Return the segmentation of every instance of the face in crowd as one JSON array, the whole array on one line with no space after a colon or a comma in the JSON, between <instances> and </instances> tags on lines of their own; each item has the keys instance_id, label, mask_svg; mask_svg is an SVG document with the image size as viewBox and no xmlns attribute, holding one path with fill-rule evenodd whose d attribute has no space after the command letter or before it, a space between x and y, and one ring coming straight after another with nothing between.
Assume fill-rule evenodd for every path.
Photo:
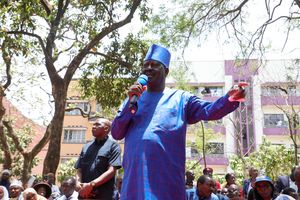
<instances>
[{"instance_id":1,"label":"face in crowd","mask_svg":"<svg viewBox=\"0 0 300 200\"><path fill-rule=\"evenodd\" d=\"M237 185L233 184L229 186L228 189L228 193L227 195L230 200L239 200L240 198L240 194L239 187Z\"/></svg>"},{"instance_id":2,"label":"face in crowd","mask_svg":"<svg viewBox=\"0 0 300 200\"><path fill-rule=\"evenodd\" d=\"M63 194L67 197L70 197L73 193L75 189L76 185L76 180L73 178L70 178L66 179L66 180L62 182L61 186L61 190L62 194Z\"/></svg>"},{"instance_id":3,"label":"face in crowd","mask_svg":"<svg viewBox=\"0 0 300 200\"><path fill-rule=\"evenodd\" d=\"M9 191L11 199L12 198L16 198L22 193L23 189L19 186L13 185L14 186L10 186Z\"/></svg>"},{"instance_id":4,"label":"face in crowd","mask_svg":"<svg viewBox=\"0 0 300 200\"><path fill-rule=\"evenodd\" d=\"M212 179L209 177L205 175L204 175L200 177L197 182L197 190L199 191L199 195L202 197L210 197L210 196L212 193L214 189L214 184L213 179Z\"/></svg>"},{"instance_id":5,"label":"face in crowd","mask_svg":"<svg viewBox=\"0 0 300 200\"><path fill-rule=\"evenodd\" d=\"M263 181L255 183L255 188L260 196L264 199L267 199L272 197L272 193L273 189L271 183L267 181Z\"/></svg>"},{"instance_id":6,"label":"face in crowd","mask_svg":"<svg viewBox=\"0 0 300 200\"><path fill-rule=\"evenodd\" d=\"M97 138L102 138L106 137L110 130L110 121L106 119L100 118L96 120L93 125L92 130L93 136Z\"/></svg>"}]
</instances>

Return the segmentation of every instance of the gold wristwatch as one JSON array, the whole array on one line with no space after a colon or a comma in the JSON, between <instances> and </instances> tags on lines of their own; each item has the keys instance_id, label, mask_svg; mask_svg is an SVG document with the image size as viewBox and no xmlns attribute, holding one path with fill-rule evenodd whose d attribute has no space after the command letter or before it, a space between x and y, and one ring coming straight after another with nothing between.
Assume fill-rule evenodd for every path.
<instances>
[{"instance_id":1,"label":"gold wristwatch","mask_svg":"<svg viewBox=\"0 0 300 200\"><path fill-rule=\"evenodd\" d=\"M92 180L89 184L94 188L96 185L97 184L93 181Z\"/></svg>"}]
</instances>

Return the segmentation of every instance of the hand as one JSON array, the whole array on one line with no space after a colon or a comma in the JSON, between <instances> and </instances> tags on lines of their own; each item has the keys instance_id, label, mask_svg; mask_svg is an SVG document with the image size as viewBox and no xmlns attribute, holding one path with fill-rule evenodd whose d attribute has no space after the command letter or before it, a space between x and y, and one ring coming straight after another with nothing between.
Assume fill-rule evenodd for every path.
<instances>
[{"instance_id":1,"label":"hand","mask_svg":"<svg viewBox=\"0 0 300 200\"><path fill-rule=\"evenodd\" d=\"M142 85L136 82L135 83L135 84L130 87L128 91L128 95L130 99L133 95L134 95L138 96L139 98L142 93L143 93L144 89Z\"/></svg>"},{"instance_id":2,"label":"hand","mask_svg":"<svg viewBox=\"0 0 300 200\"><path fill-rule=\"evenodd\" d=\"M81 190L82 189L82 185L83 185L81 182L77 181L75 189L76 192L77 190L77 192Z\"/></svg>"},{"instance_id":3,"label":"hand","mask_svg":"<svg viewBox=\"0 0 300 200\"><path fill-rule=\"evenodd\" d=\"M236 101L239 102L244 102L245 100L246 93L245 92L245 87L248 86L248 83L244 82L240 82L238 85L234 85L230 91L228 93L229 95L229 99L228 100L232 102Z\"/></svg>"},{"instance_id":4,"label":"hand","mask_svg":"<svg viewBox=\"0 0 300 200\"><path fill-rule=\"evenodd\" d=\"M89 198L91 195L93 188L93 186L91 184L87 183L81 183L81 189L79 191L80 196L84 198Z\"/></svg>"}]
</instances>

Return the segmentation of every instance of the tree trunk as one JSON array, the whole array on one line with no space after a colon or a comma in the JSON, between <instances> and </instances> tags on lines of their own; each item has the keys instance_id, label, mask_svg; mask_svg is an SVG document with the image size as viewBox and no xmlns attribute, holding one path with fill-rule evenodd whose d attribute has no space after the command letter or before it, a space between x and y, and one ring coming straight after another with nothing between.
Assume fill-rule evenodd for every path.
<instances>
[{"instance_id":1,"label":"tree trunk","mask_svg":"<svg viewBox=\"0 0 300 200\"><path fill-rule=\"evenodd\" d=\"M60 161L60 157L61 139L63 128L64 113L67 93L67 88L66 83L65 85L63 81L59 83L55 83L55 85L53 85L53 94L55 101L55 112L52 120L48 126L50 133L50 139L47 154L44 161L43 172L43 174L46 174L50 172L55 174L57 170Z\"/></svg>"},{"instance_id":2,"label":"tree trunk","mask_svg":"<svg viewBox=\"0 0 300 200\"><path fill-rule=\"evenodd\" d=\"M3 169L11 169L12 167L12 157L7 140L7 136L6 138L5 133L3 122L3 118L5 114L6 110L4 107L3 103L3 99L5 95L4 90L4 89L1 84L0 87L0 140L1 148L0 148L4 153L4 158Z\"/></svg>"},{"instance_id":3,"label":"tree trunk","mask_svg":"<svg viewBox=\"0 0 300 200\"><path fill-rule=\"evenodd\" d=\"M30 177L29 175L31 174L31 170L33 166L33 160L34 158L31 153L24 153L23 156L24 160L23 161L23 168L21 174L21 180L24 185L26 185Z\"/></svg>"}]
</instances>

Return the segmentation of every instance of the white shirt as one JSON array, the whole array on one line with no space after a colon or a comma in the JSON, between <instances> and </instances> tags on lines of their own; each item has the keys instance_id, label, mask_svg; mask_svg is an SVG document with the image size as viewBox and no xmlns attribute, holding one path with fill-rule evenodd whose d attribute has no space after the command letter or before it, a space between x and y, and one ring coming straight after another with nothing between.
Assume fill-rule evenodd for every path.
<instances>
[{"instance_id":1,"label":"white shirt","mask_svg":"<svg viewBox=\"0 0 300 200\"><path fill-rule=\"evenodd\" d=\"M64 195L57 199L60 200L78 200L78 192L74 191L72 195L69 197L68 198Z\"/></svg>"}]
</instances>

